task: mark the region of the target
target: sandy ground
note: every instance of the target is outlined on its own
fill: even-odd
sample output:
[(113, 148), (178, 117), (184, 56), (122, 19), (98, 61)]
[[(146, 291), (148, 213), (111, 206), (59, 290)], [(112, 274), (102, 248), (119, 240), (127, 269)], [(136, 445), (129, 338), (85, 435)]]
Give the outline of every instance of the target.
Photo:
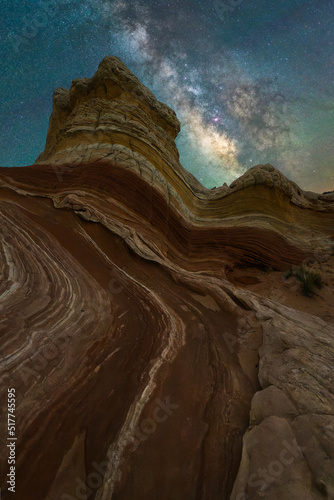
[(264, 271), (254, 268), (235, 268), (227, 276), (230, 281), (241, 287), (249, 290), (257, 294), (274, 300), (294, 309), (306, 312), (313, 315), (318, 316), (328, 322), (334, 322), (334, 256), (332, 255), (326, 257), (326, 261), (316, 261), (308, 265), (307, 268), (320, 273), (326, 285), (321, 289), (316, 291), (316, 296), (312, 298), (305, 297), (301, 292), (299, 285), (294, 279), (286, 280), (282, 272), (269, 270)]

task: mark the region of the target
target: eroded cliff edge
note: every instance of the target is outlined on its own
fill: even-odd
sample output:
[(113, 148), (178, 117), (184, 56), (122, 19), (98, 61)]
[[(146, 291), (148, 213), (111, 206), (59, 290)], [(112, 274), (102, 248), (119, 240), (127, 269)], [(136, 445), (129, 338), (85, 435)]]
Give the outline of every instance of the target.
[[(248, 499), (334, 498), (333, 463), (334, 450), (333, 383), (334, 338), (333, 323), (320, 318), (315, 310), (308, 314), (227, 280), (232, 269), (245, 268), (282, 270), (322, 257), (333, 270), (334, 196), (304, 192), (270, 165), (256, 166), (231, 185), (208, 191), (180, 165), (174, 141), (180, 126), (174, 112), (156, 99), (117, 57), (104, 58), (93, 78), (75, 80), (70, 90), (56, 89), (45, 150), (32, 167), (0, 169), (0, 190), (2, 274), (1, 289), (1, 390), (3, 399), (9, 385), (17, 388), (17, 423), (21, 445), (17, 463), (17, 498), (50, 500), (71, 498), (102, 499)], [(2, 456), (2, 481), (6, 472), (6, 460)]]

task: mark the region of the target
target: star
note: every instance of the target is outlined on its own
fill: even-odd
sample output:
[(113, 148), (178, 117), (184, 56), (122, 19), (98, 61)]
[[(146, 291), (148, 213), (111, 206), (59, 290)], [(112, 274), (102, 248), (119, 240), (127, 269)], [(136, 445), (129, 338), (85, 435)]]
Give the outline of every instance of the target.
[(298, 10), (294, 2), (277, 2), (273, 5), (264, 5), (263, 0), (254, 0), (251, 7), (246, 1), (228, 9), (204, 8), (201, 1), (185, 2), (170, 0), (167, 4), (150, 0), (139, 2), (128, 0), (83, 0), (79, 3), (62, 0), (55, 5), (46, 1), (37, 2), (35, 8), (30, 10), (27, 2), (4, 3), (2, 14), (4, 33), (0, 61), (4, 76), (0, 88), (4, 96), (0, 108), (0, 132), (4, 142), (0, 151), (0, 164), (6, 166), (31, 164), (44, 148), (54, 89), (59, 86), (68, 88), (74, 78), (93, 76), (101, 59), (110, 54), (118, 56), (157, 97), (175, 110), (182, 126), (182, 133), (176, 141), (183, 166), (203, 181), (206, 187), (230, 183), (253, 164), (271, 163), (304, 189), (321, 192), (333, 190), (334, 146), (332, 139), (334, 131), (332, 98), (333, 76), (332, 70), (334, 34), (333, 26), (334, 6), (332, 0), (323, 0), (318, 8), (313, 1), (301, 2)]

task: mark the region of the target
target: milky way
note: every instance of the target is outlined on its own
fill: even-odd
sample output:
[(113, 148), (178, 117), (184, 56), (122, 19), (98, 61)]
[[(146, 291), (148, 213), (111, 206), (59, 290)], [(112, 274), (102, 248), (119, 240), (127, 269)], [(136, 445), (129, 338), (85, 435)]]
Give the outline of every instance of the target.
[(48, 119), (52, 106), (52, 91), (58, 86), (69, 87), (73, 78), (93, 75), (100, 60), (107, 55), (117, 55), (158, 98), (173, 108), (181, 122), (181, 132), (177, 140), (182, 164), (208, 188), (228, 183), (256, 164), (271, 163), (304, 189), (321, 192), (334, 189), (334, 76), (333, 35), (334, 5), (331, 0), (317, 1), (297, 0), (270, 2), (263, 0), (162, 1), (58, 0), (43, 0), (36, 2), (14, 0), (10, 3), (2, 1), (1, 38), (1, 94), (1, 135), (3, 142), (0, 154), (0, 165), (7, 166), (31, 164), (44, 148)]

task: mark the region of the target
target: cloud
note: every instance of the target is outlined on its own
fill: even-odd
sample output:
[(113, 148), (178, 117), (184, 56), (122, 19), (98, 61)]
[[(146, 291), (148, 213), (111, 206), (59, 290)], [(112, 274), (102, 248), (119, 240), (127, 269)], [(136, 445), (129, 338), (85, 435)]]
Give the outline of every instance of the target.
[(242, 131), (247, 136), (244, 138), (250, 140), (260, 152), (271, 148), (284, 149), (290, 144), (290, 129), (288, 124), (287, 105), (285, 98), (281, 93), (275, 91), (272, 87), (272, 81), (268, 80), (264, 80), (255, 83), (251, 82), (245, 82), (237, 85), (221, 97), (231, 115), (237, 119)]
[[(162, 9), (136, 0), (118, 0), (111, 2), (104, 0), (94, 0), (94, 8), (109, 26), (112, 46), (117, 39), (117, 46), (121, 46), (122, 57), (138, 78), (154, 92), (156, 96), (174, 109), (181, 122), (181, 132), (177, 141), (182, 164), (209, 187), (223, 181), (230, 182), (252, 165), (268, 161), (281, 168), (293, 170), (299, 177), (303, 169), (305, 156), (300, 150), (299, 143), (290, 131), (293, 120), (290, 103), (282, 92), (278, 92), (276, 80), (266, 78), (255, 78), (252, 64), (244, 64), (248, 56), (223, 45), (217, 46), (217, 40), (201, 36), (198, 13), (187, 13), (185, 7), (173, 8), (173, 1)], [(196, 32), (202, 42), (197, 43)]]
[[(182, 124), (183, 136), (183, 144), (187, 141), (187, 148), (198, 150), (201, 156), (206, 155), (208, 168), (223, 169), (227, 172), (240, 173), (244, 170), (238, 163), (238, 152), (237, 141), (233, 140), (227, 133), (206, 122), (204, 109), (195, 102), (204, 92), (201, 83), (201, 75), (193, 68), (189, 68), (187, 63), (183, 61), (183, 71), (180, 70), (177, 64), (167, 57), (162, 57), (155, 48), (145, 26), (137, 23), (135, 27), (132, 26), (126, 29), (125, 37), (130, 51), (139, 58), (145, 80), (154, 78), (157, 86), (163, 89), (164, 96), (177, 112), (179, 118)], [(182, 60), (182, 54), (178, 57)]]
[[(117, 27), (117, 38), (122, 40), (129, 67), (158, 97), (173, 108), (181, 122), (181, 133), (177, 143), (180, 150), (181, 161), (185, 161), (184, 166), (199, 177), (198, 172), (203, 170), (203, 162), (207, 164), (204, 178), (216, 179), (229, 181), (241, 174), (250, 166), (249, 162), (258, 163), (267, 158), (278, 158), (278, 150), (285, 150), (289, 147), (290, 135), (287, 113), (287, 103), (285, 97), (274, 89), (274, 82), (268, 79), (254, 81), (246, 72), (237, 55), (222, 46), (218, 50), (215, 41), (201, 38), (203, 43), (196, 45), (196, 33), (201, 26), (196, 25), (198, 15), (185, 15), (185, 9), (179, 7), (175, 9), (166, 7), (163, 22), (160, 18), (163, 10), (145, 5), (136, 0), (118, 1), (110, 3), (105, 0), (98, 0), (95, 4), (104, 16), (112, 19), (113, 36)], [(187, 36), (180, 35), (181, 18), (187, 25)], [(201, 164), (197, 165), (196, 158), (200, 159)]]

